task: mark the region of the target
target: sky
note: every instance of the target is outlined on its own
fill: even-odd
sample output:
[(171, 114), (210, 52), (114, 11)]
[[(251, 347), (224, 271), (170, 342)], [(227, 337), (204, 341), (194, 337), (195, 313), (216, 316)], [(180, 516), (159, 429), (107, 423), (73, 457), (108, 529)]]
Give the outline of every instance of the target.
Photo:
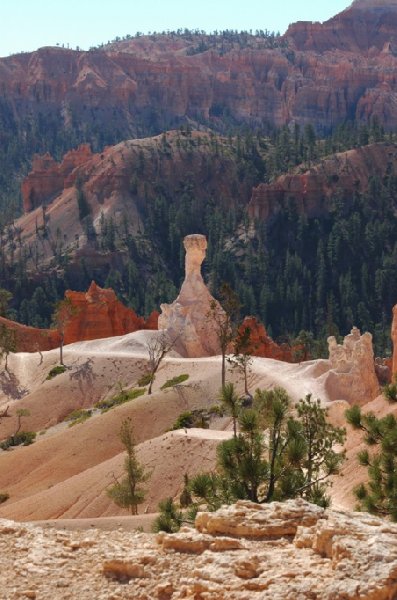
[(0, 57), (23, 51), (31, 51), (43, 46), (63, 44), (72, 48), (79, 47), (84, 50), (119, 36), (141, 32), (172, 30), (180, 28), (200, 29), (207, 31), (226, 29), (250, 30), (263, 29), (284, 33), (289, 24), (299, 20), (324, 21), (347, 7), (352, 0), (305, 0), (301, 2), (294, 0), (193, 0), (126, 0), (0, 0)]

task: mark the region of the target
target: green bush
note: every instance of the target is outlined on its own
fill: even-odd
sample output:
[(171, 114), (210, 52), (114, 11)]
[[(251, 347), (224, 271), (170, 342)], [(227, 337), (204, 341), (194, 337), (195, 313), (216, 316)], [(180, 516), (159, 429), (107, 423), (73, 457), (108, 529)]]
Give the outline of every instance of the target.
[(151, 373), (144, 373), (137, 382), (139, 387), (145, 387), (150, 384), (151, 380), (152, 382), (153, 374)]
[(6, 440), (0, 443), (0, 448), (4, 450), (8, 450), (8, 448), (21, 445), (27, 446), (33, 443), (36, 437), (36, 432), (22, 431), (12, 436), (9, 436)]
[(48, 375), (46, 378), (46, 380), (50, 380), (57, 376), (58, 375), (63, 373), (68, 369), (63, 365), (57, 365), (50, 370)]
[(69, 427), (79, 423), (82, 423), (92, 416), (92, 412), (94, 412), (90, 409), (86, 410), (87, 409), (76, 409), (71, 412), (64, 420), (69, 422)]
[(2, 493), (0, 493), (0, 504), (4, 503), (5, 502), (9, 499), (9, 494), (6, 492)]
[(187, 411), (180, 414), (171, 429), (171, 430), (175, 430), (183, 428), (202, 428), (207, 429), (209, 426), (210, 415), (208, 411), (204, 409), (197, 409), (192, 411)]
[(104, 412), (114, 407), (135, 399), (145, 394), (146, 389), (140, 389), (137, 388), (129, 390), (122, 390), (121, 392), (107, 400), (100, 400), (95, 404), (95, 408), (97, 408)]
[(397, 383), (394, 381), (395, 382), (385, 385), (382, 389), (383, 394), (387, 400), (391, 403), (393, 402), (397, 402)]
[(187, 374), (181, 374), (171, 379), (166, 381), (161, 387), (161, 390), (180, 384), (187, 380), (190, 376)]

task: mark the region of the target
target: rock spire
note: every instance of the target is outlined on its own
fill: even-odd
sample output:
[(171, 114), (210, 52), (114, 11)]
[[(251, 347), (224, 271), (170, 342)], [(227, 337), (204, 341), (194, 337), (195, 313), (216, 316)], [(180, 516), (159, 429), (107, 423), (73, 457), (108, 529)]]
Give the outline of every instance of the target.
[(216, 355), (220, 353), (219, 343), (211, 316), (213, 310), (221, 312), (222, 308), (210, 293), (203, 280), (201, 272), (201, 266), (205, 258), (207, 246), (207, 241), (204, 235), (194, 234), (185, 237), (183, 242), (186, 251), (185, 260), (185, 278), (177, 298), (172, 304), (162, 304), (158, 324), (159, 329), (167, 330), (172, 339), (178, 338), (175, 344), (175, 350), (185, 357), (195, 357)]

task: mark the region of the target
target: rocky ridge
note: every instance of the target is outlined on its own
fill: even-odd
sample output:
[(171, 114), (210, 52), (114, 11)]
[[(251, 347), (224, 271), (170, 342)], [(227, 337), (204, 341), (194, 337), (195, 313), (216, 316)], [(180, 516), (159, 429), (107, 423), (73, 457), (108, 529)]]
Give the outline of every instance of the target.
[(47, 128), (40, 121), (40, 113), (45, 109), (51, 124), (66, 132), (73, 132), (81, 142), (85, 126), (97, 134), (99, 126), (106, 143), (119, 142), (123, 131), (129, 137), (153, 134), (189, 120), (222, 127), (229, 121), (276, 125), (313, 122), (322, 131), (353, 117), (366, 123), (371, 116), (377, 115), (388, 129), (395, 128), (396, 86), (395, 82), (396, 60), (395, 54), (397, 13), (394, 3), (356, 3), (324, 23), (300, 22), (291, 25), (285, 35), (271, 42), (251, 35), (248, 47), (220, 39), (214, 47), (205, 36), (143, 36), (126, 40), (87, 52), (58, 48), (46, 47), (34, 52), (0, 59), (0, 80), (3, 112), (14, 125), (23, 125), (30, 115), (37, 119), (42, 133)]
[(253, 189), (251, 199), (248, 206), (248, 212), (251, 218), (267, 220), (285, 208), (289, 201), (293, 202), (298, 212), (309, 217), (319, 217), (329, 212), (332, 207), (333, 198), (338, 194), (346, 203), (350, 202), (355, 192), (363, 193), (367, 191), (372, 177), (383, 178), (387, 173), (394, 175), (397, 171), (397, 148), (396, 144), (378, 143), (335, 154), (320, 161), (303, 172), (296, 171), (279, 177), (273, 182), (268, 184), (262, 183)]
[(397, 595), (397, 526), (364, 513), (346, 513), (323, 509), (300, 500), (258, 506), (244, 500), (213, 513), (202, 513), (197, 516), (195, 528), (184, 527), (178, 534), (161, 534), (128, 533), (118, 528), (107, 532), (94, 529), (87, 531), (44, 530), (31, 524), (19, 524), (5, 520), (0, 520), (0, 547), (3, 568), (0, 575), (0, 583), (4, 599), (26, 598), (47, 600), (51, 598), (91, 600), (94, 595), (97, 599), (174, 600), (184, 598), (194, 600), (308, 599), (327, 600), (392, 600)]

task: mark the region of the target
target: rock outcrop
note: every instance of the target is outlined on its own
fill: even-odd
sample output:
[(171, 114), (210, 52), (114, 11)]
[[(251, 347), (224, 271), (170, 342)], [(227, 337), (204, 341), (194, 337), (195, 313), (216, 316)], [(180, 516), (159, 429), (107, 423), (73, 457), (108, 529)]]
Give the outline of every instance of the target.
[(65, 328), (64, 340), (65, 344), (81, 341), (122, 335), (146, 328), (145, 320), (137, 315), (133, 310), (123, 305), (117, 298), (115, 292), (110, 288), (106, 289), (100, 288), (93, 280), (87, 292), (66, 291), (65, 296), (72, 304), (74, 311)]
[[(137, 316), (135, 312), (121, 303), (112, 288), (102, 289), (93, 280), (87, 292), (77, 292), (69, 290), (65, 291), (65, 298), (69, 299), (73, 308), (71, 316), (66, 323), (64, 334), (64, 343), (68, 344), (76, 342), (123, 335), (142, 329), (157, 329), (158, 312), (154, 311), (147, 319)], [(18, 352), (32, 352), (50, 350), (60, 346), (60, 335), (55, 329), (42, 329), (31, 327), (0, 317), (0, 325), (15, 331), (15, 344)]]
[(270, 358), (287, 362), (295, 362), (294, 349), (286, 344), (277, 345), (268, 334), (264, 325), (255, 317), (251, 316), (244, 317), (244, 319), (239, 329), (240, 334), (244, 334), (247, 329), (249, 330), (248, 351), (248, 354), (259, 357)]
[(57, 163), (48, 153), (44, 155), (37, 155), (33, 157), (32, 166), (32, 170), (23, 181), (21, 188), (24, 212), (28, 212), (40, 206), (48, 204), (52, 200), (64, 190), (70, 187), (75, 183), (76, 177), (76, 173), (75, 169), (90, 160), (92, 153), (89, 144), (83, 144), (77, 148), (66, 153), (61, 163)]
[(387, 44), (396, 44), (397, 40), (396, 28), (397, 24), (397, 5), (395, 0), (355, 0), (350, 7), (323, 23), (315, 22), (298, 22), (290, 25), (285, 36), (295, 48), (300, 50), (322, 52), (337, 50), (345, 52), (365, 53), (369, 51), (373, 56), (384, 49)]
[(340, 197), (348, 204), (354, 196), (355, 192), (364, 193), (368, 190), (371, 177), (383, 177), (389, 172), (397, 175), (397, 147), (393, 144), (382, 143), (370, 145), (336, 154), (320, 161), (304, 173), (295, 173), (283, 175), (270, 184), (261, 184), (253, 189), (252, 195), (248, 208), (248, 213), (251, 218), (267, 220), (287, 207), (289, 202), (293, 203), (299, 213), (312, 217), (322, 216), (328, 212), (336, 195)]
[(0, 550), (2, 558), (0, 585), (4, 598), (78, 598), (84, 600), (98, 599), (171, 600), (244, 600), (257, 598), (261, 600), (283, 600), (287, 598), (306, 600), (393, 600), (397, 594), (397, 526), (365, 513), (347, 513), (323, 509), (301, 500), (259, 505), (244, 501), (212, 513), (202, 513), (197, 516), (195, 528), (184, 527), (178, 534), (149, 534), (125, 531), (121, 529), (77, 531), (46, 529), (30, 524), (0, 520)]
[(372, 341), (372, 336), (368, 331), (361, 336), (359, 328), (353, 327), (350, 334), (344, 338), (343, 344), (338, 344), (334, 336), (328, 337), (329, 357), (331, 369), (326, 375), (325, 388), (331, 400), (345, 400), (353, 404), (361, 405), (374, 399), (379, 393), (379, 383), (376, 375)]
[(194, 234), (184, 237), (184, 246), (186, 251), (185, 260), (185, 278), (178, 296), (172, 304), (161, 304), (161, 313), (158, 320), (158, 328), (167, 331), (171, 339), (175, 339), (175, 350), (185, 357), (200, 357), (220, 354), (219, 337), (216, 332), (217, 327), (214, 321), (214, 314), (218, 320), (223, 318), (223, 310), (219, 304), (211, 295), (203, 280), (201, 273), (201, 266), (206, 254), (207, 242), (205, 236), (198, 234)]

